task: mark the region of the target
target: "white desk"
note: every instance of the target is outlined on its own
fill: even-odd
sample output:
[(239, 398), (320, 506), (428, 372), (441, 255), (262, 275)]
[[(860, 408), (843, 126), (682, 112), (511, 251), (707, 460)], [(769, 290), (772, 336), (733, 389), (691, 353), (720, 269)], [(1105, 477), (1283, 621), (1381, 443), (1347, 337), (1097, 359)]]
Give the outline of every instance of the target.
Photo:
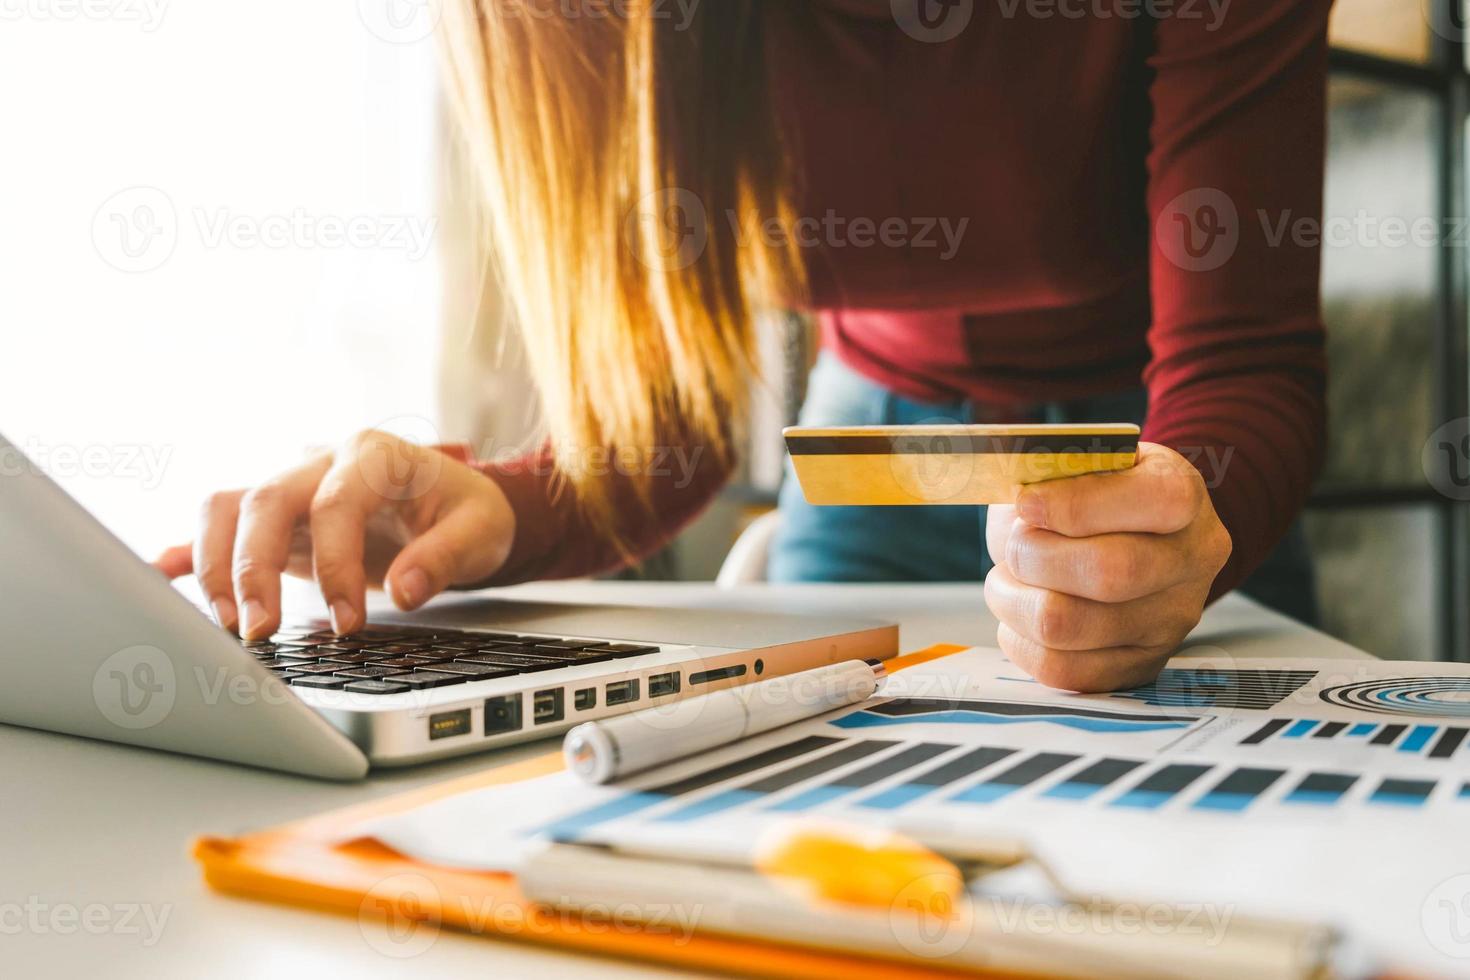
[[(411, 969), (421, 975), (448, 977), (594, 976), (604, 978), (647, 976), (650, 968), (444, 932), (425, 953), (408, 962), (385, 957), (366, 941), (352, 917), (312, 913), (215, 895), (206, 889), (187, 849), (200, 833), (230, 834), (268, 826), (516, 760), (554, 748), (551, 742), (378, 776), (358, 785), (339, 785), (0, 725), (0, 770), (6, 779), (0, 802), (0, 963), (10, 976), (82, 976), (97, 972), (113, 977), (377, 976)], [(580, 582), (521, 587), (521, 595), (560, 600), (829, 612), (890, 619), (901, 623), (903, 649), (913, 650), (941, 641), (993, 646), (995, 629), (977, 585), (752, 587), (722, 592), (709, 585)], [(1210, 610), (1188, 645), (1206, 645), (1243, 657), (1366, 657), (1359, 651), (1232, 595)], [(124, 923), (125, 909), (141, 907), (163, 923), (153, 946), (142, 911)]]

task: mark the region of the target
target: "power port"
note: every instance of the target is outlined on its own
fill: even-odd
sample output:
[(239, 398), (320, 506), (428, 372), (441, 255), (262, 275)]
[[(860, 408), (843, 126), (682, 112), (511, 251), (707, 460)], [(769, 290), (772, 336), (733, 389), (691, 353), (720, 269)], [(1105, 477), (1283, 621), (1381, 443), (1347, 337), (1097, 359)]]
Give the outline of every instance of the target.
[(489, 698), (484, 703), (484, 734), (488, 736), (520, 730), (522, 724), (521, 709), (521, 696), (517, 694)]
[(648, 693), (651, 698), (678, 693), (680, 689), (680, 674), (676, 672), (667, 673), (649, 677), (649, 684)]
[(574, 706), (576, 710), (581, 711), (591, 710), (596, 707), (597, 701), (597, 692), (595, 688), (578, 689), (574, 695)]
[(533, 701), (533, 724), (540, 725), (560, 721), (564, 718), (564, 692), (562, 688), (539, 691), (535, 693)]
[(606, 685), (605, 704), (610, 707), (638, 700), (640, 682), (636, 678), (619, 682), (610, 683)]
[(466, 708), (431, 715), (428, 720), (428, 736), (430, 740), (435, 740), (469, 733), (472, 729), (471, 714), (470, 709)]

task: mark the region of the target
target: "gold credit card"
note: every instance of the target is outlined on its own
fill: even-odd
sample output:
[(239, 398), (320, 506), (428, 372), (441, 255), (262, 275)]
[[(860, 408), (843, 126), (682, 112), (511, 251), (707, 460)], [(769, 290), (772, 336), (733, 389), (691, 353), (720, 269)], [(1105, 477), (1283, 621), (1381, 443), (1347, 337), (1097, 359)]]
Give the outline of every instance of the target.
[(1059, 478), (1131, 468), (1135, 462), (1140, 429), (1135, 424), (943, 425), (826, 427), (789, 427), (782, 431), (804, 496), (812, 505), (964, 505), (1013, 503), (1021, 485)]

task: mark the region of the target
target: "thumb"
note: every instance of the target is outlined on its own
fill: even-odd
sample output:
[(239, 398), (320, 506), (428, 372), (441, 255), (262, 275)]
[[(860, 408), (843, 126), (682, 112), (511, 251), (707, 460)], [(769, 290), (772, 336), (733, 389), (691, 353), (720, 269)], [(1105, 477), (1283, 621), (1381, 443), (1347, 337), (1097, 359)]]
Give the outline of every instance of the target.
[(498, 517), (494, 511), (465, 500), (451, 510), (425, 532), (406, 545), (391, 564), (385, 577), (385, 585), (396, 605), (403, 609), (415, 609), (449, 586), (473, 583), (489, 577), (503, 565), (509, 553), (513, 525)]

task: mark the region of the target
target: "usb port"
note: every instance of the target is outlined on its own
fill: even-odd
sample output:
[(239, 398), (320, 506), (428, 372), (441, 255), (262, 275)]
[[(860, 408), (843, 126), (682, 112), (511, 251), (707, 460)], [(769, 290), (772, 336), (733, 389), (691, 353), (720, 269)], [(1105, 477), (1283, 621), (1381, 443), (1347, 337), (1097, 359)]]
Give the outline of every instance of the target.
[(533, 720), (536, 725), (546, 724), (562, 720), (564, 716), (564, 689), (557, 688), (540, 691), (535, 693), (533, 701)]
[(667, 673), (649, 677), (649, 684), (648, 693), (651, 698), (678, 693), (680, 689), (680, 674), (676, 672)]
[(489, 698), (484, 703), (484, 734), (488, 736), (516, 731), (521, 728), (521, 695), (515, 694)]
[(594, 688), (578, 689), (574, 695), (574, 706), (576, 710), (581, 711), (589, 710), (595, 708), (597, 703), (597, 690)]
[(640, 683), (638, 679), (632, 679), (619, 682), (609, 683), (605, 689), (605, 703), (608, 707), (635, 701), (639, 698), (639, 689)]

